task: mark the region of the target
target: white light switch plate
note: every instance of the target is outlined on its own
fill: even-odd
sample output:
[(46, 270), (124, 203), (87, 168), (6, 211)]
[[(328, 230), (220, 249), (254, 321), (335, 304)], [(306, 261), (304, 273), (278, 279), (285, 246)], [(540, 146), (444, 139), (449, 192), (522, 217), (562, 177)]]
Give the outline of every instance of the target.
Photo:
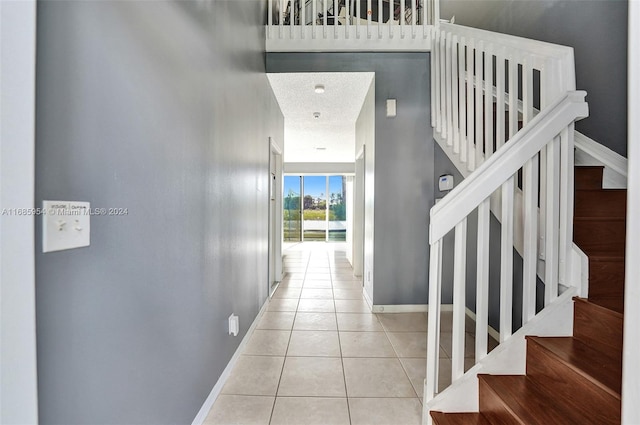
[(90, 245), (90, 202), (58, 201), (43, 201), (43, 252), (50, 252), (82, 247)]

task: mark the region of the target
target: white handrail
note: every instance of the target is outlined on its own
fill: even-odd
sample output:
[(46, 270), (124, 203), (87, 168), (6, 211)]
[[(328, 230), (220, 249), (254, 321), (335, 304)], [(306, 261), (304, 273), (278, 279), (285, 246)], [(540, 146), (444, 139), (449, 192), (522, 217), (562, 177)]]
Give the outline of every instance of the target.
[(558, 134), (562, 128), (566, 127), (567, 117), (574, 117), (570, 121), (583, 118), (588, 116), (588, 106), (584, 101), (587, 92), (581, 91), (567, 93), (547, 109), (536, 116), (529, 125), (516, 134), (507, 145), (486, 161), (477, 169), (477, 173), (473, 173), (459, 184), (445, 197), (431, 209), (430, 217), (430, 243), (442, 238), (458, 223), (478, 206), (482, 200), (486, 199), (504, 183), (506, 179), (516, 173), (525, 163), (518, 159), (524, 158), (529, 159), (546, 145), (551, 138)]
[[(489, 207), (492, 194), (500, 189), (502, 196), (502, 234), (500, 252), (501, 273), (500, 280), (500, 323), (501, 343), (511, 335), (513, 271), (513, 244), (515, 176), (522, 169), (522, 185), (523, 209), (520, 216), (524, 227), (522, 325), (526, 323), (536, 315), (536, 267), (538, 248), (545, 243), (547, 255), (545, 306), (558, 297), (558, 281), (564, 280), (562, 274), (571, 272), (567, 263), (572, 247), (573, 182), (573, 122), (588, 116), (588, 106), (584, 100), (587, 93), (579, 91), (566, 93), (539, 113), (517, 134), (431, 210), (430, 237), (429, 315), (428, 319), (427, 372), (425, 383), (425, 403), (437, 394), (438, 383), (443, 243), (444, 237), (455, 228), (453, 291), (452, 366), (452, 384), (464, 374), (465, 332), (465, 296), (467, 281), (466, 253), (467, 249), (467, 223), (472, 212), (478, 210), (476, 289), (476, 363), (487, 355), (488, 310), (489, 227), (490, 216)], [(538, 202), (546, 208), (547, 218), (540, 226), (547, 239), (543, 242), (538, 241)], [(539, 186), (538, 165), (542, 158), (549, 178)]]

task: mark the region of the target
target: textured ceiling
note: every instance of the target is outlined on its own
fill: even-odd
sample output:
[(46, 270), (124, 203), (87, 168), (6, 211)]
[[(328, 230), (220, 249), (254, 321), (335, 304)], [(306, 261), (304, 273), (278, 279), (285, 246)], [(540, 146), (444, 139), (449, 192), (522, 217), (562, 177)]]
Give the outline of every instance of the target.
[[(353, 162), (355, 158), (355, 124), (374, 76), (374, 73), (280, 73), (276, 74), (267, 74), (285, 119), (284, 162)], [(314, 89), (317, 84), (325, 85), (325, 91), (322, 95), (315, 93)], [(313, 112), (320, 112), (320, 118), (314, 118)], [(318, 151), (318, 147), (327, 149)]]

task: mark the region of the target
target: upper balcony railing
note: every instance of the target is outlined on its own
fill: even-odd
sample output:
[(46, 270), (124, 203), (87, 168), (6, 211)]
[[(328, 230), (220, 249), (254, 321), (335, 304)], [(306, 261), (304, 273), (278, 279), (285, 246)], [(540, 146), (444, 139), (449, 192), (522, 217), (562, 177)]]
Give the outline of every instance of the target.
[(439, 21), (439, 2), (435, 0), (268, 0), (268, 13), (266, 50), (271, 52), (304, 51), (427, 51), (431, 50), (432, 25)]

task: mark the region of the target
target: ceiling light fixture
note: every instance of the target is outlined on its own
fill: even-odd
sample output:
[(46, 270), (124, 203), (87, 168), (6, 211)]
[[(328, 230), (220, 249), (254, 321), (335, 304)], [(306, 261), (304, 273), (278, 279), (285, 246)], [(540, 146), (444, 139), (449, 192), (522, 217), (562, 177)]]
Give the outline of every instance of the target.
[(321, 84), (317, 84), (314, 89), (315, 93), (320, 94), (324, 93), (325, 91), (325, 86)]
[(321, 114), (320, 112), (315, 112), (314, 111), (313, 116), (315, 119), (319, 119)]

